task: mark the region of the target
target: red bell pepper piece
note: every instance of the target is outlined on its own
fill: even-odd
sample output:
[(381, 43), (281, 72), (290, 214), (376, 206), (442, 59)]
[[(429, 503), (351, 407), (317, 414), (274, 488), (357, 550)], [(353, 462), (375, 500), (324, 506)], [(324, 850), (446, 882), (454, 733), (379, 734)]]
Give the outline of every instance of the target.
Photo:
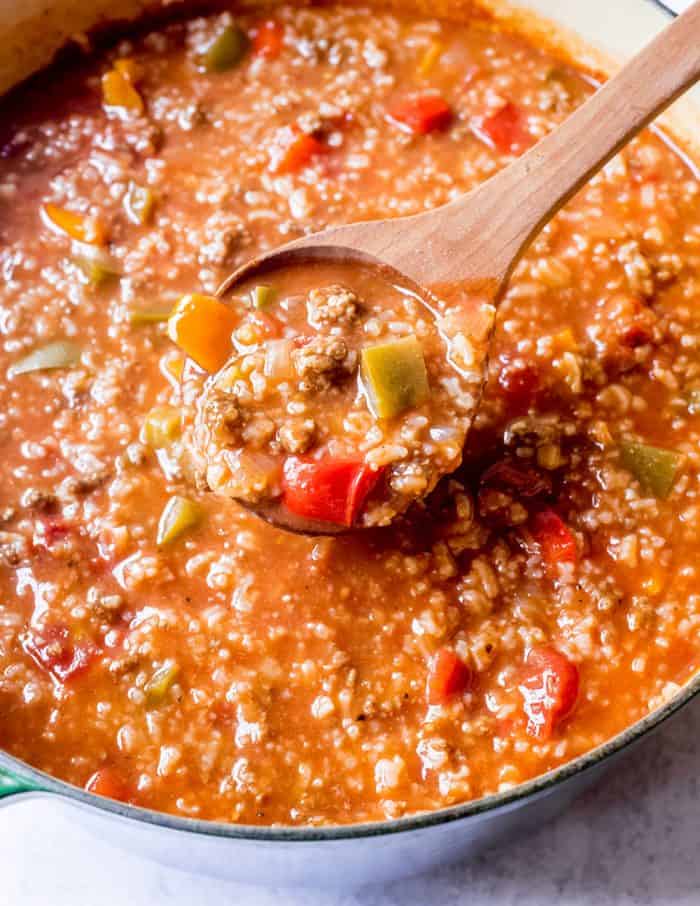
[(40, 630), (32, 630), (22, 646), (38, 665), (46, 670), (60, 683), (64, 683), (87, 671), (98, 653), (96, 647), (90, 642), (77, 643), (72, 639), (68, 627), (63, 624), (52, 624)]
[(410, 96), (395, 103), (388, 111), (389, 118), (403, 128), (414, 134), (426, 134), (433, 131), (443, 130), (448, 127), (453, 117), (452, 109), (440, 95), (433, 93), (427, 93)]
[(354, 459), (332, 460), (311, 460), (288, 456), (284, 463), (282, 485), (284, 505), (292, 512), (300, 516), (346, 526), (352, 526), (361, 512), (368, 497), (381, 477), (383, 470), (374, 470), (362, 460)]
[(521, 109), (509, 101), (497, 112), (476, 122), (473, 127), (477, 135), (489, 145), (504, 154), (516, 154), (522, 152), (534, 142), (533, 138), (527, 130)]
[(284, 128), (278, 135), (276, 144), (271, 153), (271, 168), (274, 173), (283, 175), (297, 173), (309, 164), (314, 157), (326, 153), (328, 149), (324, 143), (312, 135), (300, 131), (297, 126)]
[(99, 796), (122, 801), (128, 801), (130, 797), (130, 793), (124, 781), (116, 771), (108, 767), (103, 767), (94, 773), (88, 780), (85, 785), (85, 790)]
[(531, 526), (533, 536), (540, 547), (544, 561), (549, 567), (555, 567), (560, 563), (575, 563), (577, 559), (577, 551), (575, 538), (565, 523), (556, 512), (550, 509), (545, 509), (535, 514)]
[(254, 53), (267, 59), (276, 59), (280, 54), (283, 48), (284, 28), (280, 22), (270, 19), (260, 24), (254, 34), (252, 42)]
[(449, 648), (442, 648), (436, 653), (431, 663), (427, 681), (427, 696), (429, 705), (439, 705), (445, 703), (454, 695), (460, 694), (468, 689), (472, 680), (472, 673), (469, 667)]
[(570, 714), (575, 706), (579, 690), (579, 673), (577, 667), (562, 654), (553, 647), (540, 647), (529, 650), (522, 680), (518, 688), (524, 700), (523, 708), (527, 719), (527, 731), (529, 735), (543, 739), (549, 738), (558, 724)]

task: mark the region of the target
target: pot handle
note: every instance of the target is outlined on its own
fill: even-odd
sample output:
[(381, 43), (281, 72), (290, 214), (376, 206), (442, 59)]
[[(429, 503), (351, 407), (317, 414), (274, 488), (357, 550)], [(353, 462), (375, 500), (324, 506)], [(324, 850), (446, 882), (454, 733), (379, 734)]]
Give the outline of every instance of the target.
[(6, 768), (0, 767), (0, 800), (15, 794), (42, 790), (42, 787), (30, 780), (18, 776), (10, 771)]

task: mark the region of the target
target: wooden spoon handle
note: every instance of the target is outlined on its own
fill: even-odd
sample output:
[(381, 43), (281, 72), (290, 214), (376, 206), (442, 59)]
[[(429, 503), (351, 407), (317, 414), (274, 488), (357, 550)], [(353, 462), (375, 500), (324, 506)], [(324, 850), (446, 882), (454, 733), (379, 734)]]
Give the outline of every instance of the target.
[(700, 0), (696, 0), (689, 8), (597, 91), (557, 129), (545, 137), (530, 151), (475, 191), (449, 205), (453, 229), (461, 234), (463, 268), (454, 265), (451, 279), (493, 277), (503, 282), (530, 241), (565, 202), (628, 141), (700, 77)]

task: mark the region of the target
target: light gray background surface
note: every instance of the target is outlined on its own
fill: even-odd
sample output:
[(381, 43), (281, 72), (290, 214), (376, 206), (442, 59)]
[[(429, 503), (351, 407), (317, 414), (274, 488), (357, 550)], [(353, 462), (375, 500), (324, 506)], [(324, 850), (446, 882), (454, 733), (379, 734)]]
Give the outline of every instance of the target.
[(437, 874), (382, 887), (336, 893), (307, 891), (270, 891), (202, 879), (158, 867), (87, 836), (78, 824), (58, 819), (50, 801), (38, 801), (0, 807), (0, 906), (201, 906), (457, 906), (672, 906), (694, 906), (700, 902), (700, 704), (698, 700), (635, 750), (564, 815), (532, 835), (501, 845), (470, 863), (456, 865)]
[[(385, 887), (335, 893), (306, 891), (273, 891), (206, 880), (162, 868), (116, 850), (82, 832), (80, 825), (58, 817), (50, 801), (39, 800), (0, 807), (0, 906), (200, 906), (457, 906), (675, 906), (699, 906), (700, 897), (700, 705), (699, 700), (633, 752), (565, 815), (533, 834), (501, 845), (470, 863), (457, 865), (432, 875)], [(688, 5), (689, 0), (667, 1), (678, 10)]]

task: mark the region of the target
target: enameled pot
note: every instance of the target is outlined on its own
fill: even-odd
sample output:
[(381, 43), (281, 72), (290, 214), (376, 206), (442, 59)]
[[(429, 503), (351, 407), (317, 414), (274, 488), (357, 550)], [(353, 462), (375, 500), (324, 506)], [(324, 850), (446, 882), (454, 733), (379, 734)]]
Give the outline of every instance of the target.
[[(356, 887), (363, 884), (383, 882), (422, 872), (472, 854), (507, 834), (546, 822), (591, 784), (627, 750), (691, 700), (700, 689), (700, 675), (679, 691), (675, 698), (605, 744), (570, 763), (507, 792), (432, 813), (372, 824), (322, 828), (266, 828), (198, 821), (166, 815), (98, 797), (60, 781), (0, 752), (0, 808), (29, 797), (50, 796), (54, 805), (116, 845), (190, 872), (273, 886), (296, 885)], [(506, 18), (526, 16), (522, 24), (539, 39), (562, 47), (598, 70), (607, 70), (651, 38), (668, 20), (672, 11), (652, 0), (532, 0), (513, 11), (498, 0), (482, 0), (483, 4)], [(115, 19), (131, 19), (153, 4), (145, 0), (6, 0), (0, 6), (0, 32), (3, 49), (0, 59), (0, 92), (42, 66), (74, 34)], [(700, 104), (687, 97), (675, 108), (669, 125), (685, 143), (700, 139)], [(459, 12), (469, 0), (433, 0), (428, 4), (431, 14)], [(554, 40), (551, 21), (559, 26)]]

